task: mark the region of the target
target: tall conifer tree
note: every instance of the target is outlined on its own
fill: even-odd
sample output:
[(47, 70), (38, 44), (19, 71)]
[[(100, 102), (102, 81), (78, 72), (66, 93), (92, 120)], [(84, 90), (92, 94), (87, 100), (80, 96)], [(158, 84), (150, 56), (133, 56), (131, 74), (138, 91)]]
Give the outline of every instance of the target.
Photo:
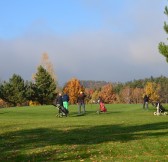
[(13, 106), (17, 106), (18, 104), (20, 105), (26, 101), (26, 90), (25, 83), (21, 76), (14, 74), (13, 75), (9, 80), (9, 82), (6, 82), (6, 81), (2, 84), (0, 86), (0, 98), (7, 102), (9, 105)]
[(35, 88), (33, 89), (36, 89), (37, 93), (34, 93), (38, 95), (36, 97), (38, 102), (43, 105), (43, 104), (47, 104), (51, 103), (54, 98), (56, 88), (56, 84), (54, 80), (46, 69), (45, 69), (41, 66), (39, 66), (37, 70), (37, 74), (36, 72), (34, 79), (35, 77)]
[[(166, 61), (168, 62), (168, 44), (167, 46), (164, 42), (160, 42), (158, 48), (159, 48), (159, 52), (164, 56), (166, 57)], [(165, 21), (164, 23), (164, 29), (167, 34), (168, 34), (168, 25)], [(164, 13), (167, 17), (168, 15), (168, 8), (166, 5)]]

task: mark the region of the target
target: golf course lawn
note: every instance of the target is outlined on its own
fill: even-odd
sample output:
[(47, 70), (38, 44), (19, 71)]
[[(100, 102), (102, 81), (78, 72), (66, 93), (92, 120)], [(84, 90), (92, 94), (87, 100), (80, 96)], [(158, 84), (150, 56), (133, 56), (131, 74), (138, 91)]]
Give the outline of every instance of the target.
[[(142, 104), (112, 104), (106, 105), (107, 109), (106, 113), (97, 114), (96, 112), (99, 107), (98, 103), (91, 105), (86, 105), (86, 114), (79, 116), (77, 114), (78, 110), (77, 105), (69, 105), (69, 116), (60, 118), (56, 116), (58, 112), (57, 108), (51, 105), (41, 106), (4, 108), (0, 109), (0, 161), (24, 162), (31, 161), (70, 161), (74, 162), (81, 161), (94, 162), (109, 161), (120, 162), (135, 161), (143, 162), (141, 161), (150, 162), (164, 162), (168, 161), (168, 116), (154, 116), (153, 113), (156, 109), (149, 104), (149, 110), (142, 110)], [(164, 105), (167, 110), (168, 110), (168, 105)]]

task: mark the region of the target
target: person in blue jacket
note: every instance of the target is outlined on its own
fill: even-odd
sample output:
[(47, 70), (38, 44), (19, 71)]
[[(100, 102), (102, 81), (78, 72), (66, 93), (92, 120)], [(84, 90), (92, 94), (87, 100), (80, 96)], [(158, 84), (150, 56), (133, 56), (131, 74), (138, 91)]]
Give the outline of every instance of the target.
[(68, 94), (65, 93), (65, 95), (64, 93), (62, 97), (64, 109), (65, 107), (68, 111), (69, 102), (69, 98)]

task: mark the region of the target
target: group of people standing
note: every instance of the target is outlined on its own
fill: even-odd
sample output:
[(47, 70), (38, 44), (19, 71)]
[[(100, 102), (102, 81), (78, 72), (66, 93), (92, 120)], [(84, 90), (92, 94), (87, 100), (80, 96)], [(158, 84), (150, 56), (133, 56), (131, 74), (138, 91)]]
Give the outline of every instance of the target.
[[(55, 100), (55, 104), (58, 104), (68, 110), (69, 104), (69, 98), (68, 94), (65, 93), (61, 94), (63, 93), (59, 93), (56, 98)], [(81, 91), (78, 96), (77, 98), (78, 110), (78, 115), (84, 114), (86, 113), (85, 106), (85, 101), (86, 95)], [(82, 111), (81, 109), (82, 107)]]
[(63, 94), (61, 93), (59, 93), (55, 100), (55, 104), (60, 104), (58, 105), (62, 106), (68, 110), (69, 102), (69, 96), (66, 94), (61, 95)]
[[(61, 93), (60, 92), (56, 98), (55, 103), (60, 105), (60, 106), (65, 108), (68, 112), (69, 102), (69, 98), (68, 94), (64, 93), (63, 94)], [(85, 106), (85, 100), (86, 96), (81, 90), (77, 98), (78, 110), (78, 115), (84, 114), (86, 113)], [(149, 96), (147, 95), (145, 95), (143, 99), (144, 99), (143, 108), (148, 110)], [(107, 111), (106, 109), (105, 113)]]

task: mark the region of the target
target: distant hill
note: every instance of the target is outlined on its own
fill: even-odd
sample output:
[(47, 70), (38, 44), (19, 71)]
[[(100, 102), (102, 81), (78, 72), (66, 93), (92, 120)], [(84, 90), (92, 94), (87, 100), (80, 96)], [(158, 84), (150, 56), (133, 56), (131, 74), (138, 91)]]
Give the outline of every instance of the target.
[(136, 88), (136, 87), (140, 88), (144, 88), (144, 86), (145, 86), (147, 82), (154, 82), (158, 84), (158, 83), (162, 85), (162, 86), (166, 88), (168, 85), (168, 77), (162, 76), (158, 77), (154, 77), (150, 76), (152, 77), (141, 79), (135, 80), (135, 79), (131, 81), (128, 81), (124, 83), (119, 83), (121, 82), (115, 83), (105, 81), (101, 81), (87, 80), (80, 80), (80, 82), (85, 88), (94, 89), (98, 89), (107, 84), (112, 83), (115, 87), (119, 86), (120, 88), (126, 86), (128, 86), (132, 88)]
[(101, 81), (87, 80), (80, 80), (80, 82), (85, 88), (94, 89), (98, 89), (105, 85), (110, 83), (111, 82)]

